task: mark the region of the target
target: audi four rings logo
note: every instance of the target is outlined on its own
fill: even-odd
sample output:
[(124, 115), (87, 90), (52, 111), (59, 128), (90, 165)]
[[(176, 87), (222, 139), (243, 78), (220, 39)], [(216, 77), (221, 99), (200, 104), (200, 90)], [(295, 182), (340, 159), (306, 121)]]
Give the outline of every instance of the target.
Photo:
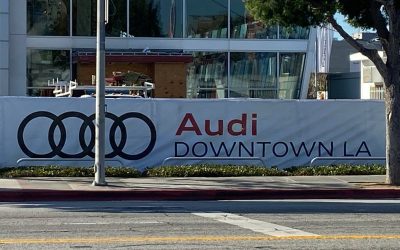
[[(93, 150), (95, 143), (95, 125), (94, 127), (95, 114), (88, 116), (79, 112), (66, 112), (58, 115), (45, 111), (39, 111), (31, 114), (24, 118), (18, 129), (17, 137), (18, 143), (22, 151), (28, 156), (32, 158), (51, 158), (55, 156), (58, 156), (62, 158), (82, 158), (86, 156), (95, 157)], [(105, 117), (113, 121), (109, 133), (109, 141), (113, 151), (105, 155), (106, 158), (112, 158), (117, 156), (129, 160), (138, 160), (148, 155), (154, 148), (156, 140), (156, 130), (152, 121), (146, 116), (137, 112), (130, 112), (119, 116), (106, 112)], [(36, 153), (28, 148), (24, 140), (24, 133), (25, 129), (30, 122), (37, 118), (47, 118), (53, 121), (52, 122), (48, 131), (48, 140), (51, 150), (50, 152), (42, 154)], [(128, 119), (138, 119), (144, 122), (150, 130), (150, 141), (147, 147), (142, 152), (135, 154), (126, 153), (124, 150), (127, 140), (127, 128), (123, 122)], [(68, 118), (77, 118), (83, 121), (79, 131), (79, 142), (82, 150), (78, 153), (70, 154), (62, 151), (67, 138), (66, 129), (63, 120)], [(84, 137), (84, 136), (89, 126), (91, 137), (88, 145)], [(60, 132), (60, 139), (58, 143), (56, 143), (55, 132), (57, 126)], [(116, 140), (116, 133), (118, 127), (121, 134), (121, 139), (119, 143)]]

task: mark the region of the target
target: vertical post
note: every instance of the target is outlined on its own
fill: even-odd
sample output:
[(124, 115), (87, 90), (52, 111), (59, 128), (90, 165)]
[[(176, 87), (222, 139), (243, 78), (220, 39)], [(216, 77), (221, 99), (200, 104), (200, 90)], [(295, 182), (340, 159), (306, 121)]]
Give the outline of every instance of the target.
[(97, 0), (97, 28), (96, 51), (96, 102), (95, 125), (95, 162), (94, 167), (95, 175), (95, 179), (93, 183), (94, 186), (103, 186), (107, 185), (105, 178), (105, 0)]
[(318, 85), (317, 80), (318, 64), (318, 52), (319, 54), (318, 47), (318, 36), (319, 32), (320, 32), (318, 28), (317, 28), (315, 44), (315, 68), (314, 77), (314, 81), (315, 95), (317, 100), (318, 98)]

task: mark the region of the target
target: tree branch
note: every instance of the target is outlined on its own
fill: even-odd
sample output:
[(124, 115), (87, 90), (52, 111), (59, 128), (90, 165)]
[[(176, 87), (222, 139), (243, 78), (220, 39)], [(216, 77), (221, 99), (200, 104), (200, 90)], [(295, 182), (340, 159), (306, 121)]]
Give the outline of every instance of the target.
[(399, 52), (400, 50), (400, 38), (398, 35), (400, 32), (400, 12), (396, 6), (394, 1), (390, 1), (385, 7), (388, 13), (390, 20), (389, 25), (390, 35), (389, 33), (388, 43), (390, 47), (390, 51), (387, 51), (388, 57), (387, 65), (392, 68), (397, 69), (399, 72), (400, 64)]
[[(388, 41), (390, 33), (389, 32), (386, 25), (387, 24), (386, 19), (385, 19), (381, 10), (382, 3), (377, 3), (378, 1), (374, 2), (376, 3), (371, 4), (369, 11), (371, 15), (372, 20), (378, 35), (381, 43), (384, 48), (385, 51), (389, 50), (388, 49)], [(385, 1), (380, 1), (383, 2), (387, 2)]]
[(375, 49), (369, 49), (364, 46), (358, 42), (353, 38), (345, 31), (344, 30), (341, 25), (338, 24), (334, 18), (333, 15), (327, 16), (327, 20), (344, 39), (353, 47), (362, 54), (364, 55), (372, 61), (375, 65), (380, 73), (383, 77), (387, 75), (387, 69), (385, 64), (382, 59), (379, 55), (377, 50)]

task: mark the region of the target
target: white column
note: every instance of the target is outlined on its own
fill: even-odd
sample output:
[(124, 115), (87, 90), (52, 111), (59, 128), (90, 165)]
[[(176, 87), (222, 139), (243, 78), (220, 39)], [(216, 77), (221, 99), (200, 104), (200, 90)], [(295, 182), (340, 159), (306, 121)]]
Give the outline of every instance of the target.
[(4, 96), (9, 95), (9, 0), (0, 0), (0, 56), (0, 96)]
[(9, 95), (22, 96), (26, 95), (26, 86), (27, 82), (26, 77), (26, 63), (27, 51), (26, 46), (27, 6), (27, 0), (0, 0), (3, 1), (8, 2), (9, 6), (9, 76), (9, 82), (8, 93)]
[(316, 29), (310, 27), (310, 32), (309, 36), (307, 49), (306, 54), (306, 59), (303, 71), (303, 77), (301, 85), (300, 99), (306, 99), (308, 91), (310, 78), (311, 73), (315, 71), (315, 49), (316, 33)]

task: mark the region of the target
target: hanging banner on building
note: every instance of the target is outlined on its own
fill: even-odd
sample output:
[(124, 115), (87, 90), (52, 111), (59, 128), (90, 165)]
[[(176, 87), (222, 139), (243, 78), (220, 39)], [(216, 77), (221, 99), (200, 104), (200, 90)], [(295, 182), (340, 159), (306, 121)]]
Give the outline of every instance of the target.
[[(215, 100), (139, 99), (106, 99), (106, 158), (110, 165), (131, 166), (142, 170), (148, 167), (159, 166), (172, 158), (175, 164), (214, 162), (226, 163), (226, 159), (239, 164), (258, 164), (263, 163), (268, 166), (286, 167), (308, 165), (314, 157), (383, 157), (385, 149), (384, 103), (379, 101), (334, 101), (260, 100), (233, 99)], [(95, 98), (49, 98), (5, 97), (0, 99), (0, 167), (16, 166), (22, 160), (28, 165), (48, 164), (77, 165), (89, 165), (93, 164), (95, 136), (94, 116)]]
[(331, 25), (327, 25), (327, 26), (317, 28), (317, 68), (318, 72), (323, 73), (328, 73), (329, 71), (329, 63), (332, 44), (333, 38), (333, 29)]

